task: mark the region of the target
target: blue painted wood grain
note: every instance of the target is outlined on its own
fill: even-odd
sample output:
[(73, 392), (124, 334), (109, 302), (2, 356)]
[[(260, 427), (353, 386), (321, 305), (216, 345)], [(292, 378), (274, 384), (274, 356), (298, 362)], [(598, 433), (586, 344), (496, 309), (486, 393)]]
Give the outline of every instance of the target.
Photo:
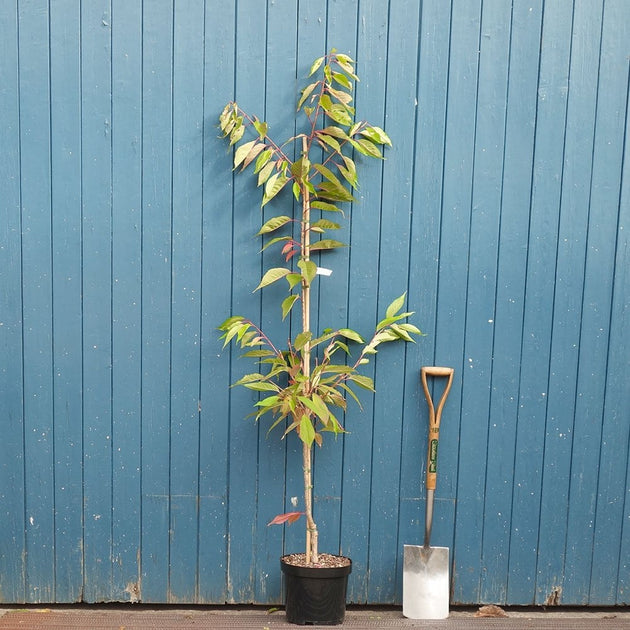
[(0, 512), (6, 534), (0, 538), (0, 556), (3, 560), (3, 576), (0, 581), (2, 596), (7, 601), (26, 601), (25, 558), (23, 554), (26, 540), (24, 456), (24, 396), (22, 340), (23, 313), (21, 260), (22, 250), (21, 228), (20, 143), (18, 48), (17, 7), (0, 13), (0, 39), (3, 43), (3, 53), (0, 57), (0, 76), (4, 77), (0, 91), (0, 109), (3, 113), (3, 123), (0, 127), (0, 141), (5, 148), (0, 165), (0, 227), (0, 355), (3, 359), (0, 364), (0, 417), (4, 418), (2, 428), (3, 438), (0, 442), (0, 472), (2, 483), (0, 494)]
[(169, 599), (173, 602), (195, 600), (197, 583), (199, 480), (200, 321), (199, 310), (201, 291), (202, 204), (201, 187), (202, 175), (203, 50), (198, 43), (203, 40), (204, 18), (203, 1), (185, 5), (174, 5), (173, 103), (172, 282), (171, 402), (170, 463), (171, 522)]
[(216, 119), (225, 102), (235, 97), (243, 108), (266, 119), (280, 138), (304, 131), (292, 108), (313, 59), (333, 46), (357, 59), (356, 114), (386, 129), (394, 143), (383, 162), (357, 159), (363, 171), (357, 203), (347, 206), (339, 237), (351, 246), (321, 257), (334, 274), (315, 282), (313, 328), (349, 325), (367, 336), (387, 304), (407, 288), (409, 307), (426, 336), (415, 346), (384, 348), (365, 371), (376, 379), (378, 397), (362, 396), (363, 412), (352, 403), (342, 420), (350, 433), (315, 454), (316, 506), (323, 549), (353, 556), (349, 602), (390, 604), (401, 602), (402, 544), (422, 541), (427, 410), (418, 379), (421, 364), (455, 366), (455, 382), (444, 412), (433, 543), (451, 547), (454, 603), (627, 604), (630, 579), (629, 471), (628, 250), (628, 8), (622, 0), (586, 3), (410, 0), (327, 2), (266, 1), (163, 3), (20, 0), (0, 14), (0, 199), (0, 420), (2, 428), (0, 505), (4, 526), (0, 542), (0, 599), (5, 602), (136, 601), (174, 603), (279, 603), (282, 596), (277, 556), (302, 547), (302, 526), (267, 528), (273, 515), (302, 503), (300, 445), (246, 419), (257, 396), (228, 386), (250, 368), (217, 340), (216, 326), (232, 312), (250, 316), (280, 339), (296, 331), (297, 317), (277, 321), (280, 285), (252, 294), (263, 270), (280, 260), (271, 248), (259, 259), (261, 223), (281, 207), (277, 199), (260, 211), (260, 191), (250, 177), (233, 174), (225, 142), (217, 138)]
[(142, 533), (141, 552), (143, 601), (169, 601), (170, 525), (170, 431), (172, 335), (171, 303), (172, 297), (172, 252), (173, 84), (173, 3), (167, 2), (161, 5), (161, 10), (143, 11), (142, 52), (143, 101), (142, 105), (142, 430), (141, 472), (142, 476)]
[[(545, 432), (544, 469), (541, 503), (541, 530), (553, 530), (553, 534), (540, 540), (539, 559), (544, 561), (537, 586), (537, 603), (543, 603), (558, 586), (563, 588), (576, 579), (582, 581), (584, 576), (566, 568), (572, 561), (581, 562), (572, 552), (569, 544), (570, 528), (576, 521), (570, 501), (573, 484), (572, 455), (578, 456), (594, 446), (588, 442), (596, 436), (583, 436), (575, 406), (581, 393), (577, 390), (579, 362), (581, 311), (583, 292), (586, 237), (588, 218), (589, 186), (591, 178), (597, 72), (596, 68), (601, 28), (601, 3), (592, 4), (574, 9), (569, 74), (570, 91), (567, 108), (558, 232), (558, 244), (554, 283), (553, 314), (548, 388), (542, 392), (548, 401)], [(588, 509), (577, 517), (588, 522), (592, 519), (591, 513)], [(595, 451), (599, 450), (599, 437), (594, 443)], [(582, 495), (582, 501), (588, 501), (587, 495)], [(578, 594), (578, 603), (585, 603)]]
[(136, 78), (141, 75), (142, 61), (142, 8), (119, 0), (112, 3), (112, 98), (112, 394), (112, 596), (121, 601), (141, 599), (141, 502), (137, 498), (141, 496), (142, 408), (142, 310), (142, 89)]
[[(201, 417), (199, 455), (200, 460), (199, 483), (199, 600), (206, 602), (226, 602), (228, 597), (229, 542), (228, 515), (228, 472), (229, 452), (226, 446), (229, 442), (229, 409), (231, 394), (230, 354), (222, 351), (216, 345), (216, 328), (226, 316), (224, 305), (230, 303), (231, 293), (230, 272), (232, 252), (232, 216), (231, 207), (233, 191), (224, 147), (216, 141), (216, 114), (234, 95), (235, 2), (225, 2), (221, 12), (213, 12), (209, 6), (205, 6), (203, 143), (202, 182), (203, 213), (202, 218), (202, 259), (200, 397)], [(218, 180), (224, 183), (219, 187)]]
[[(597, 479), (588, 488), (596, 497), (594, 526), (583, 539), (591, 537), (593, 550), (590, 567), (588, 601), (592, 604), (616, 600), (616, 586), (619, 581), (619, 565), (623, 516), (623, 498), (626, 493), (624, 463), (628, 459), (623, 447), (628, 443), (628, 424), (621, 421), (617, 412), (607, 404), (615, 378), (612, 374), (607, 378), (611, 357), (608, 349), (620, 342), (611, 338), (613, 305), (614, 286), (600, 282), (601, 277), (614, 278), (616, 270), (624, 269), (616, 260), (621, 223), (615, 210), (619, 202), (619, 189), (613, 182), (620, 177), (624, 146), (623, 141), (628, 99), (627, 85), (615, 78), (625, 70), (624, 47), (629, 37), (627, 21), (622, 18), (622, 7), (618, 2), (604, 6), (602, 30), (602, 59), (598, 89), (598, 103), (593, 160), (593, 184), (591, 193), (586, 265), (585, 292), (582, 327), (588, 338), (584, 344), (586, 352), (581, 359), (581, 378), (585, 395), (579, 401), (586, 406), (579, 414), (590, 418), (595, 430), (601, 431)], [(584, 473), (591, 472), (593, 458), (590, 448), (588, 462), (582, 462)], [(616, 387), (622, 392), (630, 390), (627, 384)], [(602, 418), (601, 426), (591, 418)]]
[(111, 13), (107, 1), (92, 4), (81, 11), (82, 89), (81, 127), (82, 137), (81, 171), (82, 177), (82, 233), (83, 387), (83, 426), (84, 584), (83, 597), (88, 601), (100, 601), (111, 591), (112, 571), (111, 537), (112, 519), (112, 406), (111, 399), (112, 331), (111, 296), (112, 292), (111, 257), (111, 235), (112, 225), (111, 202), (111, 104), (109, 81), (102, 78), (111, 76)]
[(49, 14), (34, 2), (19, 5), (19, 41), (20, 173), (22, 230), (21, 253), (22, 291), (22, 354), (24, 367), (23, 404), (25, 507), (26, 558), (25, 569), (27, 598), (36, 601), (49, 601), (54, 598), (55, 548), (54, 513), (54, 456), (52, 315), (52, 269), (50, 131)]
[(82, 597), (83, 571), (83, 450), (82, 404), (83, 378), (80, 370), (83, 347), (81, 335), (83, 310), (82, 305), (82, 238), (81, 221), (82, 211), (81, 178), (82, 135), (81, 122), (81, 29), (77, 2), (65, 2), (51, 6), (50, 25), (51, 137), (51, 203), (58, 211), (52, 213), (53, 287), (54, 435), (55, 531), (55, 599), (65, 601), (80, 601)]
[[(499, 241), (498, 273), (494, 347), (493, 378), (494, 391), (490, 413), (502, 420), (504, 435), (499, 447), (503, 459), (504, 478), (509, 479), (509, 499), (504, 491), (502, 509), (510, 512), (510, 525), (507, 531), (503, 532), (497, 546), (502, 554), (501, 565), (509, 577), (504, 585), (506, 601), (525, 603), (530, 602), (533, 585), (532, 574), (518, 569), (525, 553), (511, 554), (512, 545), (519, 546), (523, 536), (512, 520), (522, 512), (517, 502), (516, 490), (522, 482), (516, 476), (516, 462), (522, 455), (518, 445), (519, 421), (527, 423), (528, 419), (520, 416), (520, 399), (522, 367), (521, 362), (525, 333), (523, 325), (525, 313), (525, 296), (528, 262), (527, 244), (532, 198), (532, 172), (535, 144), (535, 126), (540, 52), (533, 59), (531, 51), (540, 50), (542, 19), (542, 2), (530, 8), (523, 5), (515, 6), (513, 12), (504, 163), (501, 226)], [(531, 564), (531, 556), (524, 561)], [(510, 463), (508, 453), (514, 458)]]

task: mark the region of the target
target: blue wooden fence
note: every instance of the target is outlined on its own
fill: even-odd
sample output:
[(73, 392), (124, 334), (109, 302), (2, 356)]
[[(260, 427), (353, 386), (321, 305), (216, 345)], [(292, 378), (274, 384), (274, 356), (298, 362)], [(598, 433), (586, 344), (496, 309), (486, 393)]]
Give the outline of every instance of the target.
[(421, 477), (428, 414), (418, 381), (421, 364), (444, 364), (457, 370), (444, 418), (433, 543), (451, 547), (454, 602), (616, 604), (630, 602), (630, 504), (628, 459), (630, 418), (630, 137), (628, 126), (630, 10), (626, 0), (342, 0), (315, 1), (213, 0), (14, 0), (0, 8), (0, 596), (1, 602), (279, 602), (278, 555), (301, 547), (301, 528), (267, 528), (266, 523), (301, 493), (295, 442), (279, 442), (248, 420), (252, 397), (228, 387), (246, 367), (218, 343), (215, 327), (231, 312), (258, 316), (277, 335), (287, 334), (276, 320), (275, 289), (251, 294), (259, 278), (259, 192), (247, 177), (234, 178), (215, 124), (224, 103), (233, 98), (290, 136), (294, 103), (312, 60), (333, 46), (355, 57), (361, 81), (356, 90), (357, 115), (385, 128), (395, 143), (384, 163), (363, 163), (363, 185), (344, 232), (352, 247), (326, 259), (334, 274), (319, 281), (316, 321), (369, 331), (386, 304), (404, 290), (426, 337), (414, 347), (383, 349), (372, 369), (379, 394), (344, 418), (349, 434), (316, 454), (316, 499), (323, 548), (353, 556), (350, 602), (401, 602), (402, 544), (421, 541), (424, 505)]

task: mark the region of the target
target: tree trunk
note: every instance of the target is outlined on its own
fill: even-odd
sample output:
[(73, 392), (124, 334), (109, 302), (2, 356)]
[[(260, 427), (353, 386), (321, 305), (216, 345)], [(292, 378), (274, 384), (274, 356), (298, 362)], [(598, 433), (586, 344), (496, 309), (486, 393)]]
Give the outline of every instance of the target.
[[(316, 524), (313, 519), (312, 492), (313, 487), (312, 476), (312, 444), (303, 443), (303, 459), (304, 493), (306, 520), (306, 564), (318, 562), (318, 534)], [(301, 255), (303, 262), (310, 261), (310, 194), (307, 187), (303, 182), (302, 187), (302, 215), (300, 224), (301, 230)], [(310, 282), (303, 277), (301, 285), (302, 317), (302, 333), (310, 333)], [(307, 384), (305, 393), (308, 397), (311, 393), (310, 378), (311, 356), (310, 342), (307, 341), (302, 351), (302, 371)], [(303, 137), (302, 147), (303, 151), (302, 156), (304, 160), (308, 154), (307, 137)]]

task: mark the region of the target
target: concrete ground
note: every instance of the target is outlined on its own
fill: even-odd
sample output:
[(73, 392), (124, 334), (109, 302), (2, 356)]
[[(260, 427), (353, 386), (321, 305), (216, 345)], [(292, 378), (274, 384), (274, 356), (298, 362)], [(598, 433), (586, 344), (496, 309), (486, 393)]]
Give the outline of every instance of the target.
[[(0, 609), (0, 630), (62, 630), (92, 629), (103, 630), (193, 629), (234, 630), (270, 630), (296, 628), (286, 622), (283, 610), (270, 611), (257, 607), (156, 607), (133, 605), (97, 606), (35, 607)], [(525, 630), (603, 630), (630, 629), (630, 608), (592, 609), (549, 609), (505, 608), (506, 617), (475, 617), (477, 609), (453, 608), (448, 619), (434, 621), (405, 619), (398, 608), (373, 608), (349, 607), (342, 627), (354, 630), (377, 630), (381, 628), (417, 628), (453, 630)]]

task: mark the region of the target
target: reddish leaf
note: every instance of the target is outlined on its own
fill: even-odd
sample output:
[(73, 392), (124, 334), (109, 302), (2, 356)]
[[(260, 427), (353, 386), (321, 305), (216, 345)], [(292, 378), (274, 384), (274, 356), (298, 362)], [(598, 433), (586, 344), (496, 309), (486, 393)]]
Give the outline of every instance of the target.
[(268, 525), (275, 525), (287, 523), (290, 524), (298, 520), (305, 512), (290, 512), (283, 514), (277, 515), (273, 520), (268, 523)]

